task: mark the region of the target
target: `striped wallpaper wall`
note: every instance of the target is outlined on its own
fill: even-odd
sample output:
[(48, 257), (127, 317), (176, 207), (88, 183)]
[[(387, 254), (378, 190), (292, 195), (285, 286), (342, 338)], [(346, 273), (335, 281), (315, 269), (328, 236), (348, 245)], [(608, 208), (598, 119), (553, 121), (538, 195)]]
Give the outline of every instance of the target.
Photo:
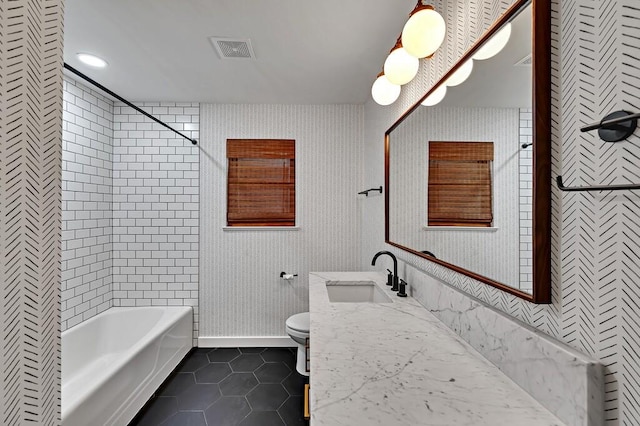
[[(359, 267), (360, 240), (359, 215), (361, 210), (370, 208), (368, 202), (375, 197), (357, 196), (358, 191), (383, 184), (381, 179), (365, 182), (361, 180), (363, 107), (350, 105), (331, 106), (239, 105), (201, 105), (200, 178), (200, 336), (286, 336), (285, 321), (292, 314), (308, 310), (308, 272), (326, 270), (355, 270)], [(227, 138), (273, 138), (296, 139), (296, 222), (299, 230), (239, 231), (226, 231), (226, 167), (225, 146)], [(279, 278), (280, 271), (299, 274), (291, 282)]]
[[(640, 199), (636, 191), (581, 193), (562, 193), (554, 187), (552, 194), (552, 275), (553, 301), (551, 305), (534, 305), (402, 252), (394, 250), (402, 260), (581, 350), (602, 360), (606, 365), (606, 426), (640, 424), (640, 370), (638, 358), (640, 339), (637, 325), (640, 321), (639, 291), (637, 284), (640, 280)], [(619, 109), (640, 111), (640, 8), (635, 0), (552, 0), (552, 177), (562, 173), (566, 185), (581, 185), (640, 182), (640, 137), (638, 131), (627, 141), (616, 145), (601, 142), (595, 133), (579, 133), (579, 126), (602, 119), (606, 113)], [(365, 106), (365, 180), (375, 180), (383, 175), (383, 132), (441, 76), (479, 35), (495, 15), (509, 6), (512, 1), (452, 0), (433, 2), (437, 10), (446, 10), (449, 33), (444, 46), (431, 61), (424, 61), (417, 80), (404, 87), (399, 101), (391, 107), (381, 108), (370, 102)], [(375, 212), (370, 209), (362, 215), (362, 229), (378, 231), (363, 233), (361, 266), (369, 269), (370, 252), (390, 248), (384, 244), (383, 230), (384, 220), (383, 202), (378, 200)]]

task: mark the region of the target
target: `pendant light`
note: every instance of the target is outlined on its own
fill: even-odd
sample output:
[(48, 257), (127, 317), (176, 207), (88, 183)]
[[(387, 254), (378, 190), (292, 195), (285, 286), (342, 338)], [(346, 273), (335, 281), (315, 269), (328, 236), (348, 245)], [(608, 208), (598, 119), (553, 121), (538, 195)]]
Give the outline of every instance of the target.
[(383, 68), (383, 72), (379, 74), (372, 87), (372, 97), (379, 105), (390, 105), (399, 97), (401, 86), (411, 81), (416, 75), (420, 66), (419, 59), (432, 56), (444, 41), (446, 30), (446, 24), (441, 15), (435, 11), (433, 6), (421, 4), (423, 0), (419, 0), (405, 25), (403, 30), (394, 47), (386, 59)]
[(447, 85), (441, 85), (421, 102), (421, 105), (426, 106), (433, 106), (437, 104), (443, 100), (446, 94), (447, 89)]
[(491, 39), (487, 42), (473, 55), (473, 59), (478, 60), (484, 60), (492, 57), (499, 53), (506, 45), (509, 40), (511, 32), (511, 23), (507, 23), (504, 28), (503, 28), (491, 37)]
[(446, 25), (444, 20), (440, 14), (436, 12), (433, 6), (427, 5), (422, 5), (421, 0), (419, 0), (417, 5), (411, 13), (409, 18), (404, 27), (401, 36), (402, 45), (409, 54), (417, 58), (422, 58), (430, 56), (438, 49), (444, 40), (446, 32)]
[(401, 89), (399, 85), (394, 84), (389, 81), (383, 72), (378, 75), (377, 79), (373, 83), (371, 91), (374, 101), (380, 105), (384, 106), (389, 105), (396, 101), (399, 96)]
[(470, 75), (473, 69), (473, 59), (468, 59), (465, 63), (460, 66), (444, 83), (446, 86), (451, 87), (459, 85), (463, 83)]
[(419, 59), (409, 54), (403, 47), (399, 37), (396, 43), (385, 61), (384, 66), (384, 74), (391, 83), (398, 85), (403, 85), (411, 81), (417, 74), (419, 67)]

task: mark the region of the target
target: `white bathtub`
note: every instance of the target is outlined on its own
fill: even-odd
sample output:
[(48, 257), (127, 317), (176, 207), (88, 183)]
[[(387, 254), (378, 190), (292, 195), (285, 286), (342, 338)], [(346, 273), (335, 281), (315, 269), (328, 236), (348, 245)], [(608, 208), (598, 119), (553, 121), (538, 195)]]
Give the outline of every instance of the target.
[(106, 425), (126, 425), (146, 402), (192, 347), (192, 307), (147, 307), (121, 308), (110, 309), (62, 333), (62, 399), (61, 404), (62, 425), (67, 426)]

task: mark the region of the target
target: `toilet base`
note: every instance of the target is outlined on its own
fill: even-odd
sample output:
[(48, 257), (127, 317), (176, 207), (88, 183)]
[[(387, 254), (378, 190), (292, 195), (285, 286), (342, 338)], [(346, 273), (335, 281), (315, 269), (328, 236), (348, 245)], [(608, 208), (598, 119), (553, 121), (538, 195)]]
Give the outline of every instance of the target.
[(309, 376), (309, 372), (306, 371), (306, 356), (305, 345), (298, 344), (298, 349), (296, 359), (296, 369), (298, 373), (304, 376)]

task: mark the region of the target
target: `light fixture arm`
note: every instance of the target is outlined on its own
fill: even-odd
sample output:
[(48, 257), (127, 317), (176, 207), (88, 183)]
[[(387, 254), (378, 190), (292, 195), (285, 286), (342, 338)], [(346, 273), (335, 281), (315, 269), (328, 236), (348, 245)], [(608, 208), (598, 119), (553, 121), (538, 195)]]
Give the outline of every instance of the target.
[(402, 46), (401, 35), (399, 35), (396, 42), (392, 48), (391, 47), (390, 53), (397, 49), (402, 48)]
[(424, 4), (424, 0), (418, 0), (418, 1), (416, 5), (409, 15), (410, 17), (414, 15), (416, 13), (422, 10), (428, 9), (435, 10), (433, 6), (428, 4)]

